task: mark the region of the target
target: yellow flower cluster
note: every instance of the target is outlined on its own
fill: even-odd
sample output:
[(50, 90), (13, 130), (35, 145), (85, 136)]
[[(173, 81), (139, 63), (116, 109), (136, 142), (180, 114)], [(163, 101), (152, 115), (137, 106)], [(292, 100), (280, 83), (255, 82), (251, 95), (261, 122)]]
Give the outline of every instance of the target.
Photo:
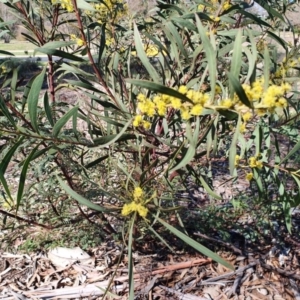
[(133, 122), (133, 126), (136, 127), (142, 126), (143, 127), (148, 130), (151, 126), (151, 123), (148, 121), (144, 120), (142, 115), (137, 115), (134, 120)]
[(128, 204), (124, 204), (121, 214), (124, 216), (126, 216), (132, 213), (133, 212), (137, 212), (140, 216), (144, 218), (147, 216), (148, 210), (144, 205), (145, 205), (144, 193), (142, 189), (143, 188), (137, 187), (134, 189), (133, 196), (133, 201)]
[(251, 181), (252, 180), (254, 175), (253, 174), (252, 172), (248, 173), (246, 175), (246, 180)]
[(283, 83), (279, 86), (275, 85), (270, 85), (264, 94), (261, 102), (262, 108), (266, 108), (268, 111), (272, 113), (276, 107), (283, 108), (287, 107), (287, 102), (285, 98), (284, 97), (285, 93), (289, 91), (292, 87), (287, 83)]
[(51, 0), (52, 4), (55, 5), (61, 5), (61, 7), (69, 12), (73, 12), (74, 10), (73, 3), (72, 5), (72, 0)]
[(210, 18), (211, 19), (215, 22), (219, 22), (220, 21), (220, 17), (216, 16), (216, 17), (212, 15), (209, 16)]
[(142, 116), (148, 117), (152, 117), (156, 115), (163, 117), (167, 115), (168, 109), (172, 109), (179, 110), (181, 114), (182, 120), (188, 120), (192, 117), (201, 115), (204, 106), (209, 99), (208, 95), (201, 92), (192, 90), (188, 90), (186, 86), (180, 86), (178, 90), (181, 94), (185, 95), (192, 101), (188, 102), (184, 102), (178, 98), (163, 94), (158, 94), (152, 98), (147, 98), (144, 94), (140, 94), (137, 96), (138, 104), (137, 106), (140, 112), (141, 113), (134, 118), (133, 124), (135, 127), (142, 126), (146, 128), (146, 129), (150, 127), (150, 123), (144, 120)]
[[(149, 57), (154, 57), (158, 56), (159, 52), (159, 50), (157, 46), (152, 44), (147, 44), (149, 45), (144, 45), (144, 50), (148, 58)], [(135, 51), (131, 51), (131, 55), (136, 56), (137, 56), (137, 52)]]
[(286, 77), (288, 71), (292, 69), (293, 68), (297, 67), (300, 62), (300, 58), (298, 58), (298, 60), (290, 58), (292, 59), (285, 60), (285, 59), (281, 62), (280, 66), (277, 70), (274, 75), (277, 78), (282, 78)]
[(70, 38), (72, 41), (76, 41), (77, 45), (79, 46), (83, 46), (84, 45), (84, 41), (82, 39), (78, 38), (77, 37), (75, 34), (71, 34), (70, 37)]
[[(211, 0), (210, 2), (209, 0), (210, 6), (201, 4), (198, 5), (198, 10), (204, 12), (202, 11), (206, 11), (210, 13), (215, 13), (219, 6), (219, 4), (218, 0)], [(230, 8), (232, 6), (230, 2), (230, 0), (227, 0), (223, 3), (222, 10), (226, 10)], [(210, 17), (213, 19), (214, 19), (214, 17)]]
[(267, 45), (264, 39), (261, 39), (257, 42), (256, 47), (258, 51), (258, 52), (262, 53), (265, 49)]
[(225, 98), (220, 101), (220, 106), (229, 109), (234, 110), (240, 114), (241, 114), (243, 122), (240, 128), (240, 132), (244, 132), (246, 128), (246, 123), (251, 120), (254, 114), (259, 115), (259, 116), (268, 113), (274, 113), (276, 108), (285, 108), (287, 105), (287, 101), (285, 98), (285, 94), (290, 91), (291, 87), (288, 83), (282, 83), (278, 85), (271, 84), (265, 91), (264, 88), (264, 81), (261, 77), (251, 84), (253, 85), (245, 84), (242, 85), (246, 95), (252, 106), (252, 109), (243, 104), (239, 99), (236, 94), (233, 99)]
[(223, 4), (223, 8), (222, 6), (223, 10), (227, 10), (232, 6), (230, 2), (230, 0), (225, 1)]
[[(128, 7), (127, 3), (123, 0), (104, 0), (106, 1), (102, 1), (102, 3), (98, 3), (93, 5), (96, 11), (96, 16), (98, 19), (98, 23), (102, 24), (103, 23), (108, 21), (108, 20), (116, 22), (128, 14)], [(91, 12), (86, 12), (87, 15), (91, 14)]]
[[(249, 167), (253, 168), (257, 168), (261, 169), (263, 166), (263, 165), (262, 161), (258, 160), (262, 157), (261, 156), (260, 154), (255, 157), (251, 157), (248, 159)], [(235, 167), (237, 167), (239, 166), (241, 157), (238, 155), (236, 155), (235, 158)], [(254, 175), (253, 174), (252, 172), (248, 172), (250, 173), (246, 173), (246, 180), (250, 181), (252, 180)]]
[(208, 6), (201, 4), (198, 5), (198, 9), (199, 11), (203, 11), (206, 10), (208, 12), (212, 13), (216, 11), (218, 7), (219, 3), (218, 0), (212, 0), (208, 3), (210, 3), (210, 6)]
[(106, 39), (105, 43), (107, 47), (108, 45), (108, 47), (113, 44), (114, 44), (115, 41), (113, 37), (109, 37), (111, 38), (106, 38)]
[(262, 161), (258, 160), (258, 159), (257, 155), (256, 157), (250, 157), (248, 160), (249, 166), (252, 168), (258, 168), (260, 169), (264, 166), (263, 165)]
[(5, 66), (1, 66), (1, 73), (3, 74), (7, 73), (7, 67)]

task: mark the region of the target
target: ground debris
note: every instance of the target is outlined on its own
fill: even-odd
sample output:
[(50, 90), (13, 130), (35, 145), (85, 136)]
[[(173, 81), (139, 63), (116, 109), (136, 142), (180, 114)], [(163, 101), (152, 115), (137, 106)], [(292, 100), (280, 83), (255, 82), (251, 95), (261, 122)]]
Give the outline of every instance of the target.
[[(137, 252), (134, 253), (134, 267), (135, 299), (183, 299), (187, 300), (222, 299), (299, 299), (299, 288), (300, 272), (299, 265), (295, 259), (290, 259), (281, 264), (280, 260), (281, 254), (274, 255), (274, 251), (269, 251), (262, 255), (251, 255), (237, 256), (225, 251), (217, 253), (236, 267), (236, 271), (231, 271), (207, 258), (202, 256), (188, 253), (169, 254), (163, 259), (157, 255), (143, 255)], [(0, 280), (0, 299), (97, 299), (101, 299), (108, 288), (111, 299), (128, 299), (129, 286), (128, 281), (127, 256), (117, 246), (113, 249), (105, 243), (89, 252), (93, 260), (93, 264), (87, 265), (78, 261), (73, 261), (68, 265), (63, 267), (55, 266), (45, 253), (27, 255), (6, 253), (1, 253)], [(106, 260), (109, 255), (109, 264)]]

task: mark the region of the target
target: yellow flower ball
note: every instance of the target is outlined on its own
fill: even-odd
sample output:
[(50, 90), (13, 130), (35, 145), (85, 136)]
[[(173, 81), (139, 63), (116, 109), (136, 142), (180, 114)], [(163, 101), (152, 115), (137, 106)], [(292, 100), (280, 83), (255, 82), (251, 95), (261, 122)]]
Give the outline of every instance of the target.
[(190, 113), (192, 115), (197, 116), (201, 115), (203, 108), (200, 104), (196, 104), (198, 105), (194, 105), (191, 110)]
[(143, 117), (140, 115), (136, 115), (133, 122), (133, 126), (136, 127), (140, 126), (141, 125), (143, 121)]
[(256, 158), (254, 157), (250, 157), (248, 160), (249, 165), (251, 168), (255, 168), (256, 166)]
[(135, 187), (133, 194), (133, 196), (135, 201), (139, 199), (143, 196), (143, 191), (141, 187)]
[(253, 173), (247, 173), (246, 176), (246, 180), (251, 181), (253, 178)]
[(148, 121), (143, 120), (145, 121), (142, 122), (142, 126), (147, 130), (150, 129), (151, 125), (152, 124)]
[(243, 120), (244, 122), (248, 122), (252, 117), (252, 113), (249, 111), (248, 111), (242, 115)]
[(186, 94), (188, 90), (186, 86), (183, 85), (179, 87), (178, 92), (185, 95)]
[(171, 99), (171, 105), (174, 109), (178, 109), (180, 108), (182, 104), (180, 99), (173, 97)]

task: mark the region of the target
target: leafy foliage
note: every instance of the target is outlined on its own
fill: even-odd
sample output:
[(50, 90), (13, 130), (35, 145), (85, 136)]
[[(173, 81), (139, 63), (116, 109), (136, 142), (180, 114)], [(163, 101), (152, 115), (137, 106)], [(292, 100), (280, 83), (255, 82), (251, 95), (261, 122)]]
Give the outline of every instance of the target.
[[(7, 69), (7, 62), (2, 62), (0, 110), (2, 160), (0, 166), (0, 180), (3, 187), (7, 210), (27, 214), (35, 207), (39, 207), (40, 213), (34, 217), (34, 222), (51, 230), (63, 225), (66, 218), (75, 225), (78, 220), (71, 215), (79, 214), (94, 226), (95, 222), (102, 225), (105, 235), (122, 235), (129, 248), (129, 268), (131, 276), (133, 271), (132, 250), (140, 240), (152, 236), (173, 251), (173, 246), (165, 233), (169, 231), (190, 246), (232, 269), (231, 265), (189, 236), (196, 228), (189, 228), (190, 206), (191, 199), (183, 200), (176, 196), (189, 180), (202, 187), (209, 198), (217, 207), (223, 197), (215, 190), (212, 163), (215, 158), (224, 158), (233, 183), (239, 179), (248, 180), (252, 196), (234, 194), (233, 207), (245, 200), (246, 207), (279, 206), (288, 231), (292, 231), (291, 208), (299, 205), (299, 188), (291, 189), (291, 182), (300, 187), (298, 164), (288, 165), (299, 151), (300, 145), (296, 127), (299, 113), (297, 93), (293, 92), (295, 78), (287, 76), (289, 72), (299, 70), (298, 46), (287, 44), (276, 32), (277, 20), (283, 21), (277, 6), (272, 7), (265, 3), (270, 17), (264, 21), (230, 1), (196, 1), (172, 3), (160, 2), (147, 18), (132, 15), (123, 1), (113, 0), (94, 2), (73, 0), (33, 2), (5, 2), (21, 18), (23, 25), (31, 33), (23, 35), (36, 46), (35, 53), (44, 53), (49, 61), (23, 87), (18, 85), (18, 65)], [(280, 62), (271, 50), (273, 44), (283, 46), (286, 51), (285, 58)], [(60, 29), (66, 24), (77, 29), (77, 34), (67, 35)], [(193, 207), (194, 213), (206, 218), (209, 210)], [(9, 184), (15, 173), (20, 175), (16, 187)], [(97, 221), (90, 217), (88, 208), (96, 211)], [(46, 20), (52, 24), (51, 29), (43, 25)], [(69, 101), (68, 96), (77, 95), (75, 100)], [(269, 37), (269, 43), (264, 43), (264, 36)], [(83, 69), (81, 65), (89, 65), (88, 71)], [(73, 18), (65, 19), (68, 12)]]

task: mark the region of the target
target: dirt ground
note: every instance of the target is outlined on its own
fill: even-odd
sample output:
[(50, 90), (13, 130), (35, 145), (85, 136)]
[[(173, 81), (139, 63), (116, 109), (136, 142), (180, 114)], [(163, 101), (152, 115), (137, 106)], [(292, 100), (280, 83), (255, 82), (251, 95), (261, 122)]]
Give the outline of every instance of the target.
[(291, 23), (292, 25), (296, 26), (300, 25), (300, 3), (293, 5), (294, 11), (291, 11), (286, 14), (286, 15), (288, 19)]

